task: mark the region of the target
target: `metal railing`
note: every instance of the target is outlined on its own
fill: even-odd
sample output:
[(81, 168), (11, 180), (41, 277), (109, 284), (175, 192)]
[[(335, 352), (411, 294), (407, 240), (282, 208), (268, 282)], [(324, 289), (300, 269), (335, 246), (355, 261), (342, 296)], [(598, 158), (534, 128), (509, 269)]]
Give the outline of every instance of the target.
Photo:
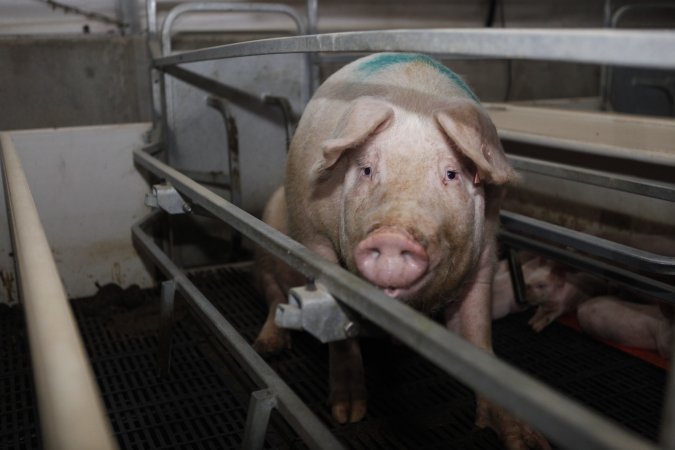
[[(142, 150), (138, 150), (133, 153), (135, 162), (156, 176), (167, 181), (178, 191), (200, 207), (227, 223), (238, 231), (306, 276), (323, 284), (336, 297), (345, 304), (406, 344), (459, 380), (530, 423), (553, 441), (572, 449), (585, 448), (608, 449), (646, 449), (655, 448), (642, 438), (589, 411), (583, 407), (493, 356), (477, 348), (420, 313), (401, 303), (395, 302), (374, 286), (335, 264), (325, 261), (303, 246), (240, 209)], [(139, 229), (135, 227), (134, 236), (140, 236)], [(244, 351), (253, 351), (247, 343)], [(262, 383), (261, 388), (274, 387)], [(177, 275), (172, 272), (168, 275), (173, 278)]]
[(2, 171), (10, 229), (19, 283), (20, 298), (25, 312), (33, 371), (38, 403), (43, 445), (47, 449), (62, 450), (117, 449), (94, 377), (62, 284), (19, 158), (11, 137), (9, 133), (0, 133), (0, 147)]
[[(459, 380), (530, 423), (557, 444), (567, 448), (627, 449), (658, 448), (653, 444), (565, 397), (493, 356), (478, 349), (407, 306), (391, 300), (375, 287), (336, 265), (326, 262), (301, 245), (273, 229), (142, 150), (133, 153), (136, 163), (173, 186), (180, 193), (284, 261), (307, 277), (321, 282), (338, 300), (390, 333)], [(236, 57), (285, 53), (407, 51), (493, 58), (513, 58), (669, 68), (675, 68), (675, 32), (655, 32), (610, 30), (530, 30), (461, 29), (457, 30), (411, 30), (339, 33), (271, 39), (227, 45), (169, 55), (155, 59), (153, 67), (170, 75), (175, 66), (186, 63)], [(675, 430), (673, 423), (675, 382), (670, 378), (661, 436), (661, 448), (674, 448)], [(624, 190), (657, 197), (672, 201), (672, 186), (665, 184), (644, 187), (640, 181), (624, 177), (621, 182)], [(584, 242), (591, 248), (621, 254), (630, 260), (634, 255), (630, 249), (598, 246), (598, 241), (587, 242), (580, 236), (560, 233), (560, 240), (565, 244)], [(541, 244), (506, 231), (501, 238), (514, 248)], [(612, 174), (584, 173), (583, 180), (611, 187)], [(567, 168), (542, 164), (543, 169), (566, 177)], [(170, 278), (179, 279), (182, 275), (166, 268), (171, 263), (164, 259), (159, 263)], [(562, 255), (560, 247), (550, 246), (538, 248), (554, 257)], [(261, 388), (275, 389), (258, 375), (251, 374)], [(671, 301), (673, 287), (664, 283), (664, 298)], [(144, 251), (155, 252), (146, 236), (142, 239)], [(657, 256), (650, 262), (671, 267), (672, 261), (664, 261)], [(571, 251), (566, 257), (575, 263), (583, 260)], [(521, 158), (519, 163), (535, 169), (536, 164)], [(225, 333), (221, 333), (223, 344), (233, 348)], [(142, 237), (142, 227), (136, 226), (133, 234)], [(613, 148), (602, 147), (601, 151), (611, 156)], [(251, 347), (242, 347), (234, 351), (248, 353)], [(630, 271), (617, 274), (633, 279)], [(301, 426), (301, 437), (311, 431)], [(164, 257), (152, 255), (156, 261)], [(201, 301), (201, 294), (192, 292)]]

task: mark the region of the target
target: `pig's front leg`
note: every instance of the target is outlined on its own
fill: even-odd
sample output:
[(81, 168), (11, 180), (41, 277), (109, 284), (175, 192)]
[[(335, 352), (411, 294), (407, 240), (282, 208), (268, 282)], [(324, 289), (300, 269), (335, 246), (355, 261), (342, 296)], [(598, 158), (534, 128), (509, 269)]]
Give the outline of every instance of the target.
[(364, 378), (364, 373), (359, 342), (355, 339), (336, 342), (329, 344), (329, 401), (333, 418), (339, 423), (358, 422), (365, 416), (367, 405), (367, 397)]
[(285, 272), (285, 275), (290, 278), (297, 278), (292, 272), (290, 268), (284, 267), (282, 263), (271, 256), (271, 255), (267, 254), (257, 260), (259, 267), (258, 282), (268, 305), (268, 313), (264, 324), (253, 344), (254, 349), (259, 353), (265, 354), (278, 352), (291, 347), (291, 340), (289, 331), (281, 328), (275, 323), (275, 317), (278, 304), (287, 303), (286, 287), (289, 283), (280, 281), (277, 275)]
[[(492, 354), (491, 329), (491, 294), (494, 265), (491, 255), (486, 251), (483, 255), (478, 275), (458, 308), (449, 307), (446, 311), (446, 324), (448, 328), (476, 346)], [(550, 450), (550, 445), (544, 437), (524, 423), (500, 407), (478, 394), (477, 393), (476, 425), (480, 427), (491, 427), (496, 431), (506, 448), (510, 450), (533, 449)]]

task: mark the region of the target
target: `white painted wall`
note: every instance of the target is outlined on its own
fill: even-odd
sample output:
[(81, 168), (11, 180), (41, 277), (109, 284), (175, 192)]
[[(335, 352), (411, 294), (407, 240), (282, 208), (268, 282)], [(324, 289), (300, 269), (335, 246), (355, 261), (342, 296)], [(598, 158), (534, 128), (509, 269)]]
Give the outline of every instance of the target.
[[(113, 281), (124, 287), (134, 284), (150, 287), (153, 281), (132, 246), (130, 229), (133, 223), (140, 219), (150, 211), (144, 204), (144, 194), (150, 190), (145, 181), (133, 166), (132, 150), (143, 146), (143, 135), (151, 126), (146, 123), (120, 125), (22, 131), (10, 133), (21, 160), (61, 277), (70, 298), (89, 296), (96, 292), (95, 281), (102, 285)], [(13, 263), (3, 193), (0, 208), (0, 272), (13, 274)], [(10, 298), (4, 286), (0, 291), (0, 302), (8, 303), (16, 301), (15, 291)]]

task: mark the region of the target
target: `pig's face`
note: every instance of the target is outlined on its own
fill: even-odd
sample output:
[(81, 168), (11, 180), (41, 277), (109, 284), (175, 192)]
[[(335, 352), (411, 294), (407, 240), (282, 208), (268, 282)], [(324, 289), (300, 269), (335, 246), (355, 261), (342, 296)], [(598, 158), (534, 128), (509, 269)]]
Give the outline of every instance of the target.
[[(384, 290), (388, 295), (411, 301), (434, 298), (442, 289), (455, 287), (477, 259), (483, 222), (483, 189), (474, 183), (475, 168), (461, 158), (436, 122), (429, 117), (420, 117), (400, 110), (391, 119), (391, 123), (361, 146), (347, 155), (342, 204), (344, 209), (341, 215), (343, 222), (340, 227), (340, 250), (347, 266)], [(424, 305), (415, 305), (422, 309), (429, 309)]]
[(355, 102), (340, 125), (335, 137), (323, 144), (325, 160), (322, 175), (324, 179), (334, 177), (343, 178), (340, 203), (338, 252), (346, 267), (381, 288), (389, 295), (403, 300), (420, 310), (428, 312), (455, 299), (450, 295), (461, 295), (461, 290), (457, 289), (476, 265), (483, 246), (483, 232), (485, 221), (485, 198), (481, 177), (490, 177), (461, 148), (467, 145), (474, 145), (483, 156), (480, 135), (468, 143), (452, 114), (452, 109), (442, 108), (424, 112), (412, 111), (379, 100), (363, 99)]

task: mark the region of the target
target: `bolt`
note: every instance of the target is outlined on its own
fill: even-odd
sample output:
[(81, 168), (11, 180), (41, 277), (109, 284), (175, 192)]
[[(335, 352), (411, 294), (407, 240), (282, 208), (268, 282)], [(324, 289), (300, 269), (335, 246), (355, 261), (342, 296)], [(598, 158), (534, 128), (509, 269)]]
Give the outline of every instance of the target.
[(191, 213), (192, 209), (191, 208), (187, 203), (183, 203), (183, 204), (182, 208), (185, 213)]
[(359, 333), (359, 326), (357, 323), (350, 321), (344, 327), (344, 331), (346, 335), (346, 336), (351, 338), (356, 337)]

